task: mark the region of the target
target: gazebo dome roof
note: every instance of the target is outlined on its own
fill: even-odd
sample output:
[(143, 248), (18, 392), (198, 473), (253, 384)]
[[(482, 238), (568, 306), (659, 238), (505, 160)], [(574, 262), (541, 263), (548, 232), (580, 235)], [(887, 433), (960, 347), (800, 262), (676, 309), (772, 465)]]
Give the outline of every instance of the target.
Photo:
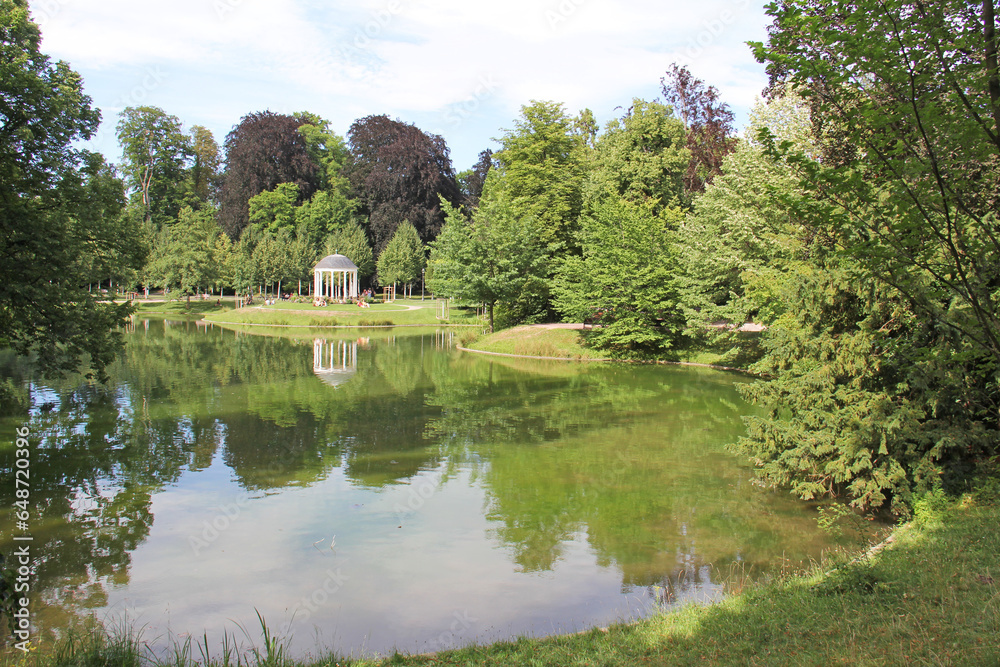
[(339, 254), (334, 254), (326, 257), (318, 262), (314, 269), (322, 269), (345, 270), (353, 271), (359, 269), (350, 259), (343, 255)]

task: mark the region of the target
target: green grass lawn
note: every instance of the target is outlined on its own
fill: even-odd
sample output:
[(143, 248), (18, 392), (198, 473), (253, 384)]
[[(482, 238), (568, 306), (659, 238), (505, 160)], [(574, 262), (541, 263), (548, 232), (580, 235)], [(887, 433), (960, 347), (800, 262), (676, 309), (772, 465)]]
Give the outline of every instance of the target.
[(528, 326), (519, 326), (497, 332), (483, 337), (470, 343), (467, 347), (474, 350), (497, 353), (530, 356), (560, 358), (581, 360), (590, 359), (601, 359), (606, 356), (599, 351), (584, 347), (581, 329), (550, 329)]
[(136, 314), (201, 315), (231, 311), (235, 309), (235, 303), (232, 297), (223, 298), (220, 306), (216, 305), (218, 297), (208, 300), (192, 298), (189, 305), (186, 300), (145, 301), (137, 303)]
[[(518, 326), (481, 337), (464, 346), (471, 350), (505, 354), (578, 360), (595, 360), (607, 358), (607, 353), (588, 347), (586, 341), (587, 329), (578, 328), (570, 329), (549, 329), (533, 326)], [(723, 359), (723, 354), (712, 350), (693, 349), (680, 351), (678, 360), (685, 363), (716, 365)]]
[(440, 302), (401, 299), (387, 304), (374, 303), (368, 308), (360, 308), (353, 304), (336, 304), (320, 308), (314, 307), (311, 303), (279, 302), (273, 305), (255, 304), (241, 309), (216, 312), (206, 315), (205, 320), (220, 323), (283, 326), (329, 327), (334, 326), (402, 326), (423, 325), (427, 326), (456, 325), (474, 325), (480, 322), (474, 309), (451, 306), (446, 313), (447, 319), (441, 319)]

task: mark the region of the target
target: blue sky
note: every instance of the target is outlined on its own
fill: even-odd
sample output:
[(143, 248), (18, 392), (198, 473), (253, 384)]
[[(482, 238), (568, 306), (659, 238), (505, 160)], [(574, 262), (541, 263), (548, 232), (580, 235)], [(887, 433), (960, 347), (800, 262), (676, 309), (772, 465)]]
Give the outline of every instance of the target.
[(305, 110), (324, 116), (341, 136), (355, 119), (372, 114), (386, 114), (445, 137), (457, 171), (468, 168), (518, 116), (520, 107), (533, 99), (561, 101), (571, 113), (590, 107), (602, 125), (622, 112), (635, 97), (651, 100), (660, 96), (659, 79), (673, 61), (687, 66), (696, 76), (717, 87), (742, 126), (767, 77), (744, 42), (767, 38), (763, 0), (629, 0), (507, 0), (500, 2), (445, 0), (364, 0), (327, 2), (302, 0), (30, 0), (32, 15), (42, 28), (44, 53), (69, 62), (83, 77), (86, 91), (103, 114), (102, 130), (92, 144), (112, 161), (121, 159), (113, 132), (118, 113), (127, 106), (154, 105), (178, 117), (186, 126), (208, 126), (220, 144), (244, 114), (267, 109), (284, 114)]

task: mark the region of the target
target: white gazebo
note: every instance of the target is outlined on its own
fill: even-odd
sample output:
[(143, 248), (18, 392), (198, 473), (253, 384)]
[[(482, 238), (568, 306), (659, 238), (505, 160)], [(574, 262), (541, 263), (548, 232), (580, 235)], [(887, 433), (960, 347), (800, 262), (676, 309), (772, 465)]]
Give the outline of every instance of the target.
[(356, 299), (359, 295), (358, 268), (349, 258), (340, 254), (333, 254), (322, 259), (314, 268), (314, 298), (327, 298), (332, 300), (343, 301)]

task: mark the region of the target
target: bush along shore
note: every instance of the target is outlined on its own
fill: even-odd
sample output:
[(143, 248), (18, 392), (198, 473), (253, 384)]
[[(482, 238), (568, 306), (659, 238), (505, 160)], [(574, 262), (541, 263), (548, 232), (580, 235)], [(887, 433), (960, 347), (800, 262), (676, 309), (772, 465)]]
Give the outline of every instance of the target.
[(641, 620), (568, 636), (516, 639), (433, 654), (368, 657), (331, 656), (305, 661), (293, 659), (261, 618), (261, 637), (252, 648), (238, 648), (234, 636), (225, 649), (213, 651), (190, 642), (176, 646), (169, 659), (155, 660), (138, 631), (97, 628), (68, 634), (58, 645), (36, 645), (26, 654), (8, 649), (0, 664), (47, 667), (61, 665), (289, 666), (308, 667), (407, 665), (582, 665), (879, 665), (1000, 664), (1000, 530), (1000, 479), (994, 474), (983, 478), (976, 490), (954, 498), (940, 492), (930, 493), (915, 502), (912, 518), (877, 547), (834, 556), (804, 572), (751, 585), (721, 602), (707, 606), (691, 605)]

